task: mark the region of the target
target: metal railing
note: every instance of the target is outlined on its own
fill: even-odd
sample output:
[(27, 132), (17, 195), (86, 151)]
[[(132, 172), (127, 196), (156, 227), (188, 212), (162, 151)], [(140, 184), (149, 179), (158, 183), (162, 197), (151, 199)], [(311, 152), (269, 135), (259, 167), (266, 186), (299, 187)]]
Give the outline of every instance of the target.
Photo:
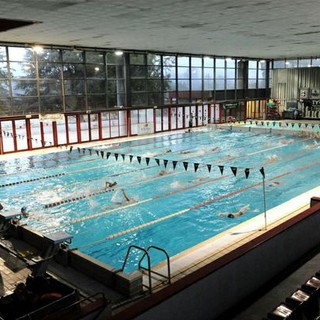
[[(150, 245), (147, 249), (134, 245), (130, 245), (127, 251), (122, 268), (121, 270), (124, 271), (126, 265), (128, 260), (128, 258), (132, 249), (136, 249), (141, 251), (144, 253), (143, 254), (138, 264), (138, 268), (147, 271), (148, 277), (148, 281), (149, 285), (145, 287), (147, 287), (150, 293), (152, 293), (152, 279), (151, 274), (155, 274), (162, 277), (166, 279), (168, 284), (171, 284), (171, 280), (170, 261), (169, 256), (167, 252), (162, 248), (156, 246)], [(166, 258), (168, 275), (166, 276), (157, 272), (152, 270), (151, 267), (151, 259), (149, 253), (150, 249), (154, 249), (160, 251), (165, 254)], [(145, 257), (147, 257), (147, 268), (143, 267), (141, 264)]]

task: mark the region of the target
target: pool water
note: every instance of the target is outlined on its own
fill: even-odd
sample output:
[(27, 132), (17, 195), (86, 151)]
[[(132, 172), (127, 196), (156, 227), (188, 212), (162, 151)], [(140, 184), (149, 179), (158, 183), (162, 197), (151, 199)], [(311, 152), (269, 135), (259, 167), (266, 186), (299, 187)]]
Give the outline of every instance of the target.
[[(265, 197), (268, 210), (319, 185), (320, 163), (318, 140), (312, 138), (250, 132), (239, 132), (224, 130), (182, 133), (90, 147), (75, 147), (51, 154), (22, 157), (0, 162), (0, 192), (1, 202), (7, 210), (19, 210), (23, 205), (29, 209), (30, 216), (24, 220), (31, 227), (45, 234), (61, 230), (73, 235), (72, 247), (116, 268), (121, 268), (129, 246), (133, 244), (144, 248), (154, 245), (165, 249), (171, 257), (238, 224), (264, 212), (263, 176), (260, 169), (264, 167), (266, 192)], [(125, 272), (134, 270), (141, 257), (141, 252), (134, 252), (129, 258)], [(236, 219), (227, 219), (226, 215), (248, 205), (250, 209)], [(117, 185), (105, 193), (105, 181), (116, 181)], [(153, 264), (163, 260), (163, 255), (155, 252), (151, 258)], [(123, 189), (131, 201), (126, 202), (120, 189)]]

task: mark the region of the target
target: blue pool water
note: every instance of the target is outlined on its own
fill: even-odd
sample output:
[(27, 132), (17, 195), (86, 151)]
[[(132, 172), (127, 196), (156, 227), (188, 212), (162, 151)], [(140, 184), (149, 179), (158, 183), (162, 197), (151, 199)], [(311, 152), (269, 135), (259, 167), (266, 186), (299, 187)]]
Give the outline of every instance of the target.
[[(264, 208), (261, 167), (264, 167), (266, 182), (266, 200), (267, 210), (319, 185), (320, 167), (319, 147), (316, 139), (252, 132), (238, 132), (218, 130), (176, 134), (124, 142), (117, 144), (72, 149), (44, 155), (17, 158), (0, 162), (0, 191), (1, 203), (9, 210), (19, 210), (23, 205), (28, 207), (30, 216), (24, 220), (28, 225), (45, 234), (61, 230), (73, 235), (72, 246), (87, 254), (116, 268), (121, 268), (128, 247), (132, 244), (146, 248), (150, 245), (162, 247), (172, 256), (263, 212)], [(246, 205), (250, 205), (249, 210), (237, 219), (229, 219), (218, 214), (236, 211)], [(137, 253), (130, 256), (126, 271), (134, 270), (141, 256)], [(106, 181), (116, 181), (117, 185), (109, 192), (104, 192)], [(132, 201), (126, 203), (119, 189), (124, 189)], [(161, 261), (164, 256), (155, 254), (152, 258), (153, 263)], [(249, 168), (249, 177), (245, 175), (245, 168)], [(166, 175), (160, 175), (161, 170), (166, 170)]]

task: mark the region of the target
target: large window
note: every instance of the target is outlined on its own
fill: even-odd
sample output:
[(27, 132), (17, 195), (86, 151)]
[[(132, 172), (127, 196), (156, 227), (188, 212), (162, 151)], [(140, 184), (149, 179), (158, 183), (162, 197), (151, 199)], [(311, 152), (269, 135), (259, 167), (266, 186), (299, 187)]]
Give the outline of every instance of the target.
[[(267, 62), (256, 60), (245, 61), (241, 59), (198, 55), (137, 52), (126, 52), (122, 55), (116, 55), (112, 50), (94, 49), (54, 48), (50, 47), (39, 50), (17, 44), (16, 46), (0, 46), (0, 115), (9, 115), (45, 112), (90, 111), (123, 106), (159, 106), (167, 104), (179, 104), (204, 101), (235, 99), (239, 90), (254, 89), (265, 89), (267, 81), (266, 68)], [(288, 68), (288, 63), (300, 67), (312, 65), (320, 65), (318, 59), (274, 60), (273, 67), (281, 65)], [(247, 93), (241, 92), (243, 97)]]

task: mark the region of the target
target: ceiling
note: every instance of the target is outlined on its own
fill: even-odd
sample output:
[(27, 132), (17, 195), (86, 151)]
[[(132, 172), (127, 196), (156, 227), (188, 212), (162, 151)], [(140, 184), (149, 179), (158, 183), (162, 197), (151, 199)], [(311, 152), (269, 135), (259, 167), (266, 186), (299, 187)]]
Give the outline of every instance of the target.
[(89, 47), (181, 53), (253, 58), (284, 58), (320, 56), (320, 9), (318, 0), (284, 0), (280, 1), (240, 0), (23, 0), (0, 0), (0, 19), (18, 20), (36, 22), (30, 25), (7, 30), (5, 22), (0, 22), (0, 42), (11, 42), (82, 47)]

